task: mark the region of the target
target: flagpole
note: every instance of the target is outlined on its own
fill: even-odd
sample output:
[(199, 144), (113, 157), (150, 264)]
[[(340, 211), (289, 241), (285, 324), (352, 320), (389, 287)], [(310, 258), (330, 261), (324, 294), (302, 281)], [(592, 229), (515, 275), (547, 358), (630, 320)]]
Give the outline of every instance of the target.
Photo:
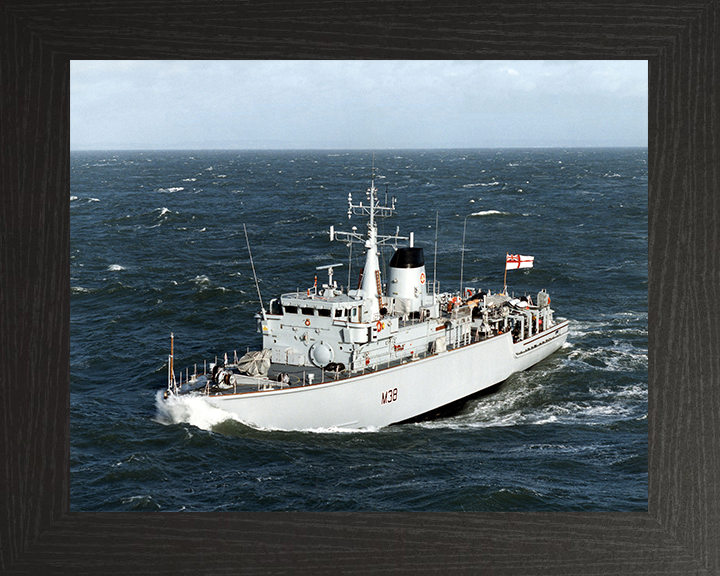
[(508, 254), (506, 251), (506, 262), (504, 276), (504, 281), (503, 283), (504, 287), (503, 292), (506, 296), (507, 295), (506, 286), (507, 266), (507, 260)]

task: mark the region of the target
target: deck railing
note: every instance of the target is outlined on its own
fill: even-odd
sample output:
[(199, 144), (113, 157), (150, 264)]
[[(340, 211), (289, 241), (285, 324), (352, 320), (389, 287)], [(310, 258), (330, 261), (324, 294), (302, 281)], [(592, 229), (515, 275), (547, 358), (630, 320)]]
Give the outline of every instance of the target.
[[(424, 341), (424, 348), (410, 355), (400, 357), (393, 351), (385, 351), (372, 355), (362, 356), (354, 360), (348, 371), (327, 371), (321, 368), (302, 371), (302, 378), (298, 372), (298, 383), (302, 386), (314, 383), (322, 383), (341, 380), (360, 374), (360, 375), (397, 366), (438, 354), (434, 346), (435, 341), (428, 339)], [(478, 330), (464, 330), (462, 325), (451, 329), (447, 337), (445, 350), (449, 351), (461, 348), (487, 338)], [(176, 393), (182, 388), (183, 384), (187, 386), (197, 381), (202, 376), (208, 377), (207, 362), (203, 362), (203, 371), (198, 373), (198, 365), (194, 364), (194, 371), (192, 376), (189, 372), (189, 367), (179, 373), (179, 379), (173, 373), (172, 386)], [(242, 375), (243, 383), (234, 382), (233, 392), (237, 393), (238, 386), (247, 385), (254, 381), (258, 391), (269, 390), (288, 387), (288, 384), (265, 378)], [(227, 367), (237, 366), (238, 362), (237, 349), (230, 353), (224, 354), (220, 357), (232, 358), (233, 362), (228, 361)], [(204, 394), (210, 394), (211, 387), (209, 379), (203, 390)], [(413, 319), (407, 323), (417, 323), (423, 320)], [(319, 373), (319, 381), (315, 381), (315, 375)], [(539, 333), (543, 332), (554, 326), (548, 326)], [(219, 356), (215, 356), (215, 363), (217, 366)]]

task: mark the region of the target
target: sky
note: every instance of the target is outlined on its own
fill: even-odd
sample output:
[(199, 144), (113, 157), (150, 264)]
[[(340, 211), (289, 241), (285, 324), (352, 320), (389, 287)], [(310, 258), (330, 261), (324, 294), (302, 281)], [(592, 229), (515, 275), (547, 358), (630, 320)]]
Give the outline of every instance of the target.
[(648, 61), (482, 61), (472, 60), (450, 61), (289, 60), (279, 61), (76, 61), (71, 61), (71, 150), (244, 149), (408, 149), (526, 147), (577, 147), (648, 146)]

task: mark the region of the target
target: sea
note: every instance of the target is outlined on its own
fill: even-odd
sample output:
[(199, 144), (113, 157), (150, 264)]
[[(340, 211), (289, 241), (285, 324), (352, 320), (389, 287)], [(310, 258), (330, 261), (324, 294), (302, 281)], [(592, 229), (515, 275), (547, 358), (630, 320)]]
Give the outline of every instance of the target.
[[(356, 511), (647, 511), (648, 499), (648, 152), (646, 148), (535, 148), (531, 149), (272, 151), (100, 151), (71, 153), (70, 504), (71, 511)], [(468, 288), (502, 290), (506, 253), (534, 256), (534, 267), (507, 272), (507, 291), (518, 296), (547, 289), (556, 318), (570, 319), (568, 342), (553, 355), (439, 419), (360, 431), (323, 430), (288, 432), (255, 429), (197, 397), (164, 403), (172, 334), (177, 370), (262, 346), (254, 318), (262, 301), (327, 280), (318, 265), (345, 263), (334, 271), (339, 285), (356, 287), (362, 263), (361, 249), (329, 240), (328, 229), (364, 231), (366, 223), (359, 215), (348, 221), (348, 193), (363, 202), (373, 174), (381, 202), (395, 198), (397, 214), (379, 221), (380, 234), (414, 234), (415, 245), (424, 248), (427, 273), (445, 292)], [(381, 269), (388, 265), (394, 249), (388, 245), (381, 254)], [(258, 281), (256, 287), (248, 244)]]

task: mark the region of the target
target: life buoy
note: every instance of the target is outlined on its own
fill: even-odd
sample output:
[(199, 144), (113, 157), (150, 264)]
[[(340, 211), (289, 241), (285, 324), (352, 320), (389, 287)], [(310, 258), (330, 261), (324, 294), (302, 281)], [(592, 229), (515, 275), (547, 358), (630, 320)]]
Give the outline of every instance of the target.
[(420, 283), (423, 284), (425, 283), (426, 277), (424, 271), (420, 276)]
[(310, 326), (311, 323), (309, 319), (306, 319), (305, 321), (305, 325), (308, 326)]
[(376, 329), (379, 333), (382, 330), (383, 326), (381, 321), (377, 321), (376, 325)]
[(370, 361), (369, 355), (366, 354), (366, 358), (365, 363), (367, 365), (369, 365)]

